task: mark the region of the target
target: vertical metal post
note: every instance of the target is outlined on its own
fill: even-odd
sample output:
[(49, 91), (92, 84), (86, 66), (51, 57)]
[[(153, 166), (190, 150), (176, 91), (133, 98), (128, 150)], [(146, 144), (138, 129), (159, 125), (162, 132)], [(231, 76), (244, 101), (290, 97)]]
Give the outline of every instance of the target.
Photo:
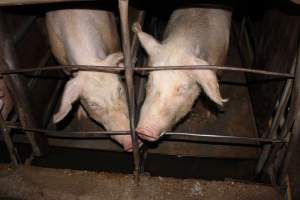
[(5, 143), (10, 156), (12, 166), (15, 167), (17, 167), (20, 162), (19, 156), (16, 149), (15, 148), (10, 136), (10, 133), (11, 129), (7, 128), (5, 124), (5, 120), (3, 118), (1, 114), (0, 115), (0, 128), (3, 135), (3, 138)]
[(140, 167), (140, 158), (138, 146), (138, 139), (135, 132), (135, 104), (134, 93), (133, 74), (132, 63), (131, 59), (130, 36), (129, 30), (128, 13), (129, 0), (119, 0), (119, 9), (121, 21), (122, 44), (123, 51), (124, 55), (125, 65), (125, 74), (127, 89), (129, 109), (130, 121), (131, 135), (133, 147), (134, 169), (134, 174), (137, 181), (139, 177)]
[[(19, 116), (22, 126), (29, 127), (38, 127), (34, 117), (32, 110), (31, 104), (29, 98), (29, 93), (23, 79), (17, 75), (8, 75), (4, 76), (4, 80), (13, 99), (18, 112)], [(2, 13), (0, 13), (0, 62), (2, 70), (16, 70), (18, 65), (17, 61), (17, 57), (12, 39), (7, 31)], [(42, 149), (45, 151), (47, 147), (47, 142), (46, 138), (39, 135), (35, 133), (30, 132), (26, 132), (26, 134), (32, 147), (34, 156), (42, 156)]]

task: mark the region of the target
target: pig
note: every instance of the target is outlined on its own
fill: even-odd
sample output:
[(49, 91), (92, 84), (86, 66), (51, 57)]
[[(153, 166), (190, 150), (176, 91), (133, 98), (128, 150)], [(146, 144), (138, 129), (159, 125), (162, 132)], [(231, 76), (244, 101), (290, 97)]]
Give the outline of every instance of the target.
[[(149, 57), (149, 66), (176, 66), (199, 65), (220, 65), (224, 64), (227, 54), (229, 43), (231, 20), (231, 12), (223, 9), (196, 7), (198, 8), (181, 8), (177, 9), (172, 13), (163, 36), (162, 42), (158, 41), (150, 35), (142, 31), (140, 25), (136, 23), (133, 26), (133, 31), (137, 33), (139, 40)], [(150, 141), (154, 141), (160, 138), (161, 134), (171, 128), (190, 111), (201, 90), (214, 102), (218, 105), (222, 106), (227, 100), (222, 98), (220, 92), (216, 72), (212, 70), (168, 70), (164, 71), (153, 71), (149, 73), (146, 91), (146, 97), (141, 109), (138, 125), (136, 130), (141, 138)]]
[[(114, 14), (109, 11), (90, 9), (65, 9), (49, 11), (46, 15), (46, 22), (51, 49), (58, 62), (64, 65), (88, 65), (111, 66), (122, 66), (123, 55), (120, 51), (119, 39)], [(129, 131), (130, 129), (126, 92), (118, 74), (105, 72), (81, 71), (72, 74), (73, 76), (67, 83), (64, 90), (60, 106), (53, 118), (54, 123), (61, 121), (70, 111), (74, 102), (78, 100), (89, 117), (103, 125), (106, 130), (111, 131)], [(125, 151), (132, 151), (132, 144), (130, 135), (115, 135), (111, 137), (122, 145)]]

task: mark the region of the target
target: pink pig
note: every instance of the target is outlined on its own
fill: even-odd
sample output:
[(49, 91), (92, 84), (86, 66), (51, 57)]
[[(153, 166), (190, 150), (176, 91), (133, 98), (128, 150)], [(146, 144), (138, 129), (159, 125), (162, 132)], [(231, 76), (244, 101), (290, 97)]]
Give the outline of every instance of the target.
[[(159, 42), (147, 33), (143, 32), (138, 24), (134, 25), (133, 29), (138, 35), (139, 40), (149, 56), (149, 66), (173, 66), (196, 65), (220, 65), (224, 64), (227, 54), (229, 42), (231, 19), (231, 12), (226, 10), (209, 8), (182, 8), (174, 11), (168, 23), (162, 42)], [(138, 126), (136, 130), (140, 135), (141, 138), (151, 141), (157, 140), (164, 131), (169, 130), (190, 111), (201, 90), (214, 102), (219, 105), (223, 105), (226, 100), (221, 97), (217, 77), (215, 71), (211, 70), (176, 70), (168, 71), (154, 71), (150, 73), (148, 80), (146, 97), (141, 110)]]
[[(62, 10), (56, 10), (48, 12), (46, 16), (46, 20), (50, 43), (53, 53), (60, 63), (66, 65), (88, 65), (111, 66), (120, 66), (123, 59), (123, 55), (120, 51), (119, 39), (114, 14), (108, 11), (85, 9), (64, 9)], [(103, 72), (79, 71), (70, 79), (66, 85), (58, 112), (54, 116), (54, 122), (56, 123), (62, 120), (72, 108), (72, 104), (77, 100), (79, 100), (84, 109), (90, 117), (100, 123), (109, 131), (130, 131), (129, 123), (128, 108), (126, 98), (126, 92), (118, 74)], [(130, 135), (116, 135), (111, 137), (122, 145), (126, 151), (132, 151), (132, 144)]]

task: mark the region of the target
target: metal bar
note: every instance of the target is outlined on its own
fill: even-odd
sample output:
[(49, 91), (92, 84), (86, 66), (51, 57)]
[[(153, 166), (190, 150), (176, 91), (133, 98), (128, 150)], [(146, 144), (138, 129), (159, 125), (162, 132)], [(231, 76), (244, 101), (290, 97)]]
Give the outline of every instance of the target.
[[(165, 132), (159, 137), (169, 136), (173, 139), (186, 139), (191, 140), (191, 137), (197, 139), (193, 141), (197, 141), (214, 142), (223, 143), (236, 144), (247, 145), (247, 144), (251, 145), (251, 144), (255, 145), (259, 145), (259, 143), (287, 143), (286, 139), (281, 139), (273, 138), (275, 139), (269, 138), (253, 138), (249, 137), (229, 136), (221, 135), (203, 134), (187, 133), (169, 132)], [(183, 136), (185, 137), (180, 137)]]
[(288, 78), (293, 78), (295, 77), (291, 74), (286, 73), (272, 72), (264, 70), (251, 69), (245, 68), (235, 67), (227, 66), (207, 65), (188, 65), (184, 66), (162, 66), (148, 67), (138, 68), (134, 68), (135, 71), (149, 71), (168, 70), (205, 70), (203, 69), (216, 70), (234, 71), (250, 73), (267, 75), (280, 76)]
[[(137, 71), (137, 72), (141, 71), (176, 70), (203, 70), (207, 69), (214, 70), (221, 70), (230, 71), (243, 72), (257, 74), (274, 76), (278, 76), (289, 79), (293, 79), (294, 75), (293, 74), (285, 73), (274, 72), (263, 70), (252, 69), (237, 67), (226, 66), (206, 65), (189, 65), (187, 66), (168, 66), (146, 67), (132, 67), (132, 71)], [(2, 71), (1, 70), (0, 75), (7, 75), (12, 74), (27, 73), (35, 71), (48, 71), (53, 70), (66, 69), (76, 71), (97, 71), (118, 72), (126, 70), (123, 67), (105, 66), (78, 65), (59, 65), (57, 66), (52, 66), (36, 68), (17, 69), (13, 70), (8, 70)]]
[(115, 135), (128, 135), (131, 133), (128, 131), (62, 131), (43, 129), (35, 128), (23, 127), (15, 124), (9, 123), (6, 126), (9, 128), (25, 131), (29, 131), (39, 133), (46, 133), (44, 134), (50, 137), (65, 138), (67, 137), (70, 138), (100, 138), (104, 136)]
[[(294, 80), (291, 79), (287, 80), (281, 97), (279, 103), (277, 110), (273, 119), (273, 121), (270, 130), (263, 135), (263, 138), (272, 138), (276, 137), (277, 131), (279, 124), (280, 119), (283, 115), (286, 109), (290, 95), (292, 90), (293, 81)], [(256, 169), (256, 174), (259, 174), (262, 170), (267, 160), (271, 150), (272, 145), (271, 144), (267, 144), (263, 147)], [(291, 69), (292, 74), (295, 70), (296, 60), (295, 60)]]
[(14, 145), (10, 136), (10, 129), (6, 126), (5, 121), (2, 116), (2, 114), (0, 114), (0, 125), (1, 131), (3, 135), (3, 138), (10, 156), (11, 162), (13, 166), (13, 167), (17, 167), (19, 163), (21, 163), (20, 159), (19, 158), (19, 154), (18, 156), (17, 150), (14, 146)]
[(18, 30), (13, 37), (13, 41), (16, 46), (22, 39), (32, 25), (35, 21), (37, 18), (37, 16), (29, 16), (27, 20), (23, 22), (21, 26)]
[(131, 135), (133, 147), (134, 169), (134, 174), (137, 181), (138, 181), (139, 177), (140, 167), (140, 159), (138, 143), (138, 139), (135, 132), (135, 104), (134, 93), (133, 72), (133, 68), (131, 59), (130, 36), (129, 30), (128, 13), (129, 0), (119, 0), (119, 9), (121, 21), (122, 44), (124, 56), (125, 66), (125, 74), (127, 89), (129, 107), (130, 125), (131, 131)]
[[(4, 76), (4, 80), (13, 99), (17, 109), (19, 116), (21, 122), (23, 126), (27, 126), (36, 127), (37, 125), (34, 118), (29, 99), (26, 84), (24, 84), (24, 80), (20, 77), (15, 75)], [(19, 66), (17, 62), (17, 56), (14, 47), (13, 43), (10, 36), (6, 31), (5, 23), (1, 12), (0, 15), (0, 55), (2, 58), (0, 59), (1, 69), (7, 69), (4, 71), (15, 70)], [(47, 142), (46, 143), (46, 138), (43, 138), (35, 134), (30, 132), (26, 132), (26, 134), (32, 147), (33, 153), (36, 157), (42, 155), (42, 149), (45, 150)]]
[[(167, 136), (172, 139), (186, 140), (190, 141), (207, 142), (212, 142), (232, 144), (249, 145), (259, 145), (262, 143), (286, 143), (288, 139), (279, 138), (281, 139), (275, 138), (254, 138), (248, 137), (230, 136), (210, 134), (183, 133), (177, 132), (169, 132), (169, 131), (161, 134), (160, 138)], [(62, 131), (43, 129), (23, 127), (18, 125), (15, 123), (6, 122), (6, 127), (8, 128), (20, 130), (24, 131), (28, 131), (40, 133), (46, 133), (44, 134), (50, 137), (65, 138), (72, 138), (102, 138), (103, 136), (116, 135), (129, 135), (132, 133), (129, 131)]]
[(100, 66), (80, 65), (58, 65), (56, 66), (39, 67), (31, 68), (25, 68), (21, 69), (7, 70), (0, 72), (1, 75), (20, 74), (38, 71), (50, 71), (55, 70), (66, 69), (76, 71), (101, 71), (113, 72), (124, 71), (124, 68), (120, 67)]
[(0, 6), (12, 6), (19, 5), (36, 4), (43, 4), (54, 3), (71, 2), (83, 2), (96, 1), (94, 0), (1, 0), (0, 2)]

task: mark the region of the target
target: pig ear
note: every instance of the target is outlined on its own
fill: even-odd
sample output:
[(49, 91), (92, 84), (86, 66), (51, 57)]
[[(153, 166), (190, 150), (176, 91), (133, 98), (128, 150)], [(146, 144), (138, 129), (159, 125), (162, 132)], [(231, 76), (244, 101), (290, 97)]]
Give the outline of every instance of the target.
[[(223, 99), (221, 96), (219, 88), (218, 80), (215, 72), (211, 70), (195, 70), (191, 72), (193, 73), (193, 75), (196, 79), (196, 80), (202, 88), (208, 97), (217, 104), (221, 106), (223, 106), (223, 103), (228, 101), (228, 99)], [(200, 65), (207, 64), (207, 63), (199, 59), (195, 58), (196, 63), (193, 64), (196, 65)]]
[(142, 45), (150, 57), (154, 57), (160, 53), (160, 48), (161, 50), (162, 46), (155, 38), (148, 34), (142, 31), (140, 24), (136, 23), (134, 23), (132, 28), (133, 30), (133, 32), (137, 33), (139, 40)]
[(113, 53), (109, 55), (102, 61), (104, 66), (106, 65), (111, 66), (118, 66), (119, 63), (121, 63), (124, 57), (122, 52), (115, 52), (117, 53)]
[(76, 78), (71, 80), (66, 84), (64, 91), (60, 107), (58, 112), (54, 115), (53, 120), (54, 123), (58, 123), (60, 121), (69, 113), (72, 108), (72, 104), (78, 99), (81, 91), (80, 86), (77, 82)]

